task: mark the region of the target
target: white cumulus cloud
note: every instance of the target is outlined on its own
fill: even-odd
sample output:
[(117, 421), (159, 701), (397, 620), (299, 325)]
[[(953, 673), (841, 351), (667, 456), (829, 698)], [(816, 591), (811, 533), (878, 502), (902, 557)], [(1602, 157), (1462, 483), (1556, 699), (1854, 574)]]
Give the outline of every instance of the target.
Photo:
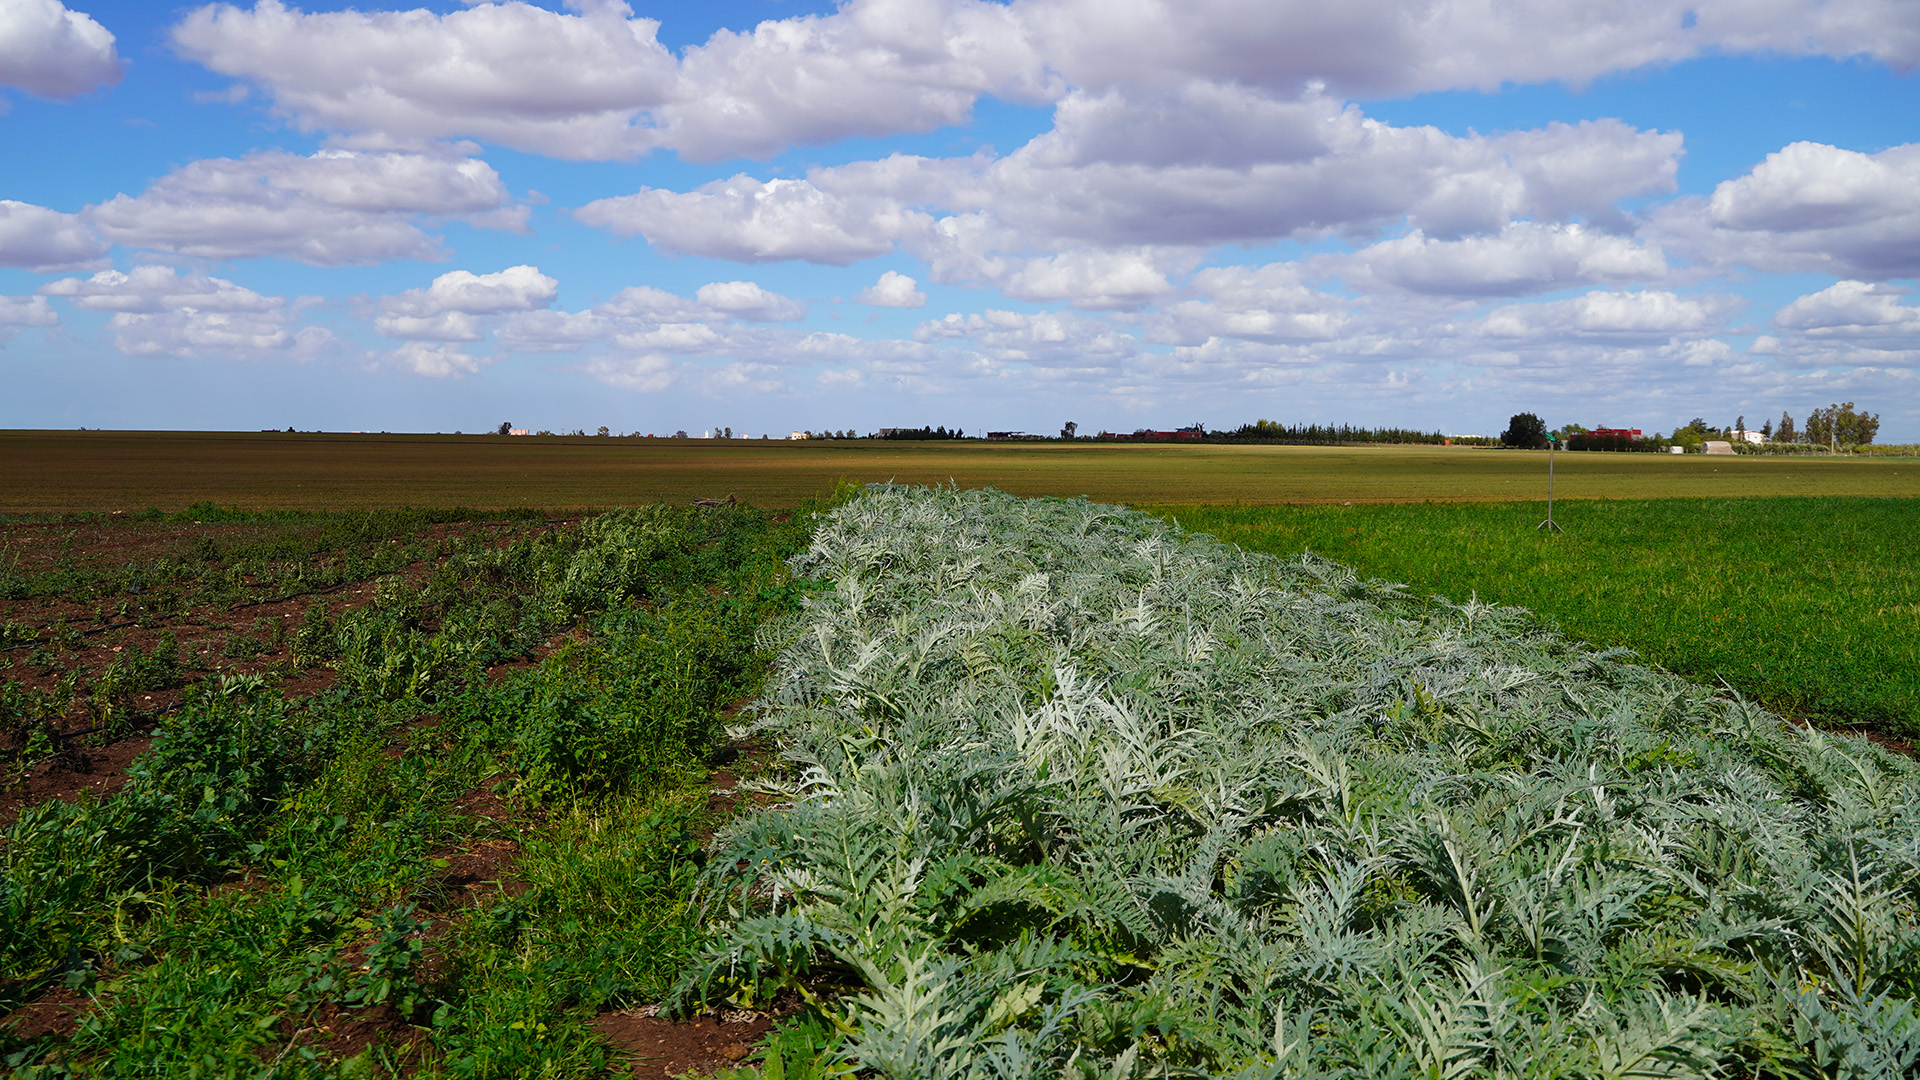
[(579, 221), (627, 236), (639, 234), (666, 250), (750, 262), (796, 259), (839, 266), (889, 252), (911, 216), (890, 198), (832, 196), (807, 181), (778, 179), (762, 182), (741, 174), (683, 193), (645, 187), (635, 194), (596, 200), (574, 212)]
[(303, 127), (427, 137), (469, 136), (570, 160), (618, 160), (665, 146), (694, 161), (772, 155), (792, 144), (918, 131), (965, 121), (982, 93), (1032, 101), (1049, 100), (1056, 80), (1029, 47), (1009, 8), (980, 0), (855, 0), (834, 14), (765, 21), (751, 31), (721, 30), (677, 59), (656, 40), (659, 23), (614, 0), (579, 0), (570, 14), (523, 3), (479, 3), (457, 12), (305, 12), (271, 0), (247, 9), (221, 3), (193, 10), (171, 32), (176, 49), (217, 72), (248, 80)]
[(43, 273), (90, 269), (102, 264), (110, 246), (77, 216), (14, 200), (0, 200), (0, 266), (24, 268)]
[(872, 306), (896, 308), (917, 308), (926, 305), (926, 294), (918, 288), (918, 283), (913, 277), (890, 270), (883, 273), (875, 283), (855, 296), (856, 302)]
[(882, 170), (857, 166), (815, 171), (812, 183), (839, 197), (884, 196), (959, 212), (983, 212), (1035, 240), (1120, 246), (1144, 244), (1195, 245), (1257, 241), (1327, 231), (1364, 232), (1404, 221), (1441, 237), (1500, 229), (1514, 218), (1614, 220), (1622, 199), (1672, 190), (1683, 139), (1676, 133), (1641, 131), (1618, 121), (1587, 121), (1490, 136), (1455, 136), (1431, 127), (1396, 127), (1367, 118), (1356, 108), (1322, 100), (1319, 152), (1301, 157), (1293, 146), (1232, 166), (1177, 162), (1165, 165), (1087, 160), (1068, 129), (1049, 131), (1004, 158), (962, 162), (901, 158)]
[(1799, 297), (1777, 311), (1773, 320), (1777, 326), (1817, 338), (1904, 338), (1909, 347), (1920, 348), (1920, 307), (1899, 302), (1906, 291), (1882, 284), (1845, 280), (1817, 292)]
[(940, 319), (923, 322), (915, 331), (915, 341), (926, 342), (959, 339), (969, 341), (984, 353), (1002, 362), (1075, 367), (1108, 366), (1139, 351), (1139, 340), (1098, 320), (1073, 314), (1049, 312), (1025, 313), (991, 309), (977, 314), (949, 314)]
[(419, 227), (421, 217), (460, 218), (481, 225), (519, 227), (525, 222), (525, 207), (511, 207), (509, 194), (495, 171), (483, 161), (438, 147), (434, 152), (327, 149), (306, 157), (273, 150), (240, 158), (199, 160), (164, 176), (138, 196), (119, 195), (87, 210), (85, 217), (110, 239), (129, 246), (205, 258), (281, 256), (323, 266), (366, 264), (397, 258), (436, 260), (443, 257), (439, 243)]
[(387, 364), (427, 378), (445, 378), (469, 375), (477, 372), (486, 360), (464, 352), (459, 346), (443, 342), (409, 341), (399, 347), (384, 354), (381, 359)]
[(38, 296), (21, 298), (0, 296), (0, 347), (4, 346), (22, 328), (47, 327), (59, 324), (59, 317), (43, 297)]
[(249, 10), (222, 3), (191, 11), (171, 32), (175, 49), (212, 70), (257, 84), (276, 106), (305, 128), (431, 138), (465, 135), (566, 159), (617, 159), (635, 156), (653, 144), (654, 136), (634, 119), (638, 110), (670, 101), (677, 75), (674, 59), (655, 39), (656, 20), (632, 18), (623, 3), (582, 3), (577, 13), (554, 12), (526, 3), (486, 4), (442, 15), (425, 10), (305, 12), (273, 0), (262, 0)]
[(765, 289), (751, 281), (713, 282), (702, 286), (696, 292), (696, 299), (706, 307), (738, 319), (757, 322), (789, 322), (803, 319), (808, 311), (805, 304)]
[(183, 274), (169, 266), (141, 265), (128, 272), (105, 270), (86, 279), (66, 278), (42, 286), (40, 293), (66, 298), (77, 307), (91, 311), (129, 313), (156, 313), (185, 308), (202, 311), (267, 313), (285, 306), (282, 298), (265, 296), (227, 280), (198, 274)]
[(806, 305), (747, 280), (703, 284), (693, 300), (649, 286), (629, 286), (600, 304), (579, 312), (529, 310), (510, 314), (501, 324), (497, 338), (511, 350), (542, 352), (570, 352), (610, 343), (625, 352), (685, 356), (763, 355), (797, 339), (795, 332), (751, 324), (790, 322), (806, 317)]
[[(481, 340), (481, 316), (533, 311), (551, 304), (558, 294), (558, 282), (531, 265), (521, 265), (482, 275), (461, 269), (437, 276), (427, 289), (415, 289), (381, 300), (374, 327), (381, 335), (402, 340), (452, 342)], [(427, 352), (415, 350), (407, 356), (427, 356)], [(409, 360), (407, 365), (419, 368)]]
[(1681, 199), (1655, 216), (1658, 227), (1678, 244), (1708, 261), (1779, 272), (1824, 271), (1847, 277), (1881, 280), (1920, 274), (1920, 142), (1868, 154), (1819, 143), (1797, 141), (1770, 155), (1746, 175), (1719, 184), (1709, 199)]
[(926, 131), (968, 121), (974, 101), (986, 94), (1037, 104), (1055, 96), (1057, 81), (1033, 49), (1013, 7), (979, 0), (851, 0), (833, 14), (764, 21), (750, 32), (718, 31), (705, 44), (687, 49), (680, 67), (676, 101), (651, 111), (662, 144), (693, 160), (712, 161), (739, 156), (768, 157), (794, 144), (817, 144), (853, 137)]
[(1568, 300), (1512, 305), (1492, 311), (1483, 321), (1483, 332), (1492, 339), (1597, 338), (1623, 340), (1667, 339), (1679, 335), (1696, 335), (1722, 329), (1733, 302), (1726, 298), (1684, 297), (1669, 291), (1650, 290), (1629, 292), (1593, 291)]
[(1355, 321), (1347, 299), (1311, 289), (1303, 282), (1297, 265), (1277, 263), (1259, 267), (1215, 267), (1196, 272), (1188, 288), (1197, 297), (1165, 305), (1157, 312), (1140, 320), (1149, 339), (1161, 343), (1195, 347), (1215, 337), (1267, 343), (1332, 341)]
[(1559, 0), (1512, 0), (1496, 5), (1470, 0), (1353, 0), (1335, 5), (1313, 0), (1133, 0), (1120, 11), (1099, 0), (1026, 0), (1012, 5), (1050, 63), (1075, 85), (1094, 88), (1168, 82), (1198, 75), (1280, 90), (1319, 80), (1342, 94), (1377, 98), (1446, 89), (1499, 90), (1503, 84), (1558, 81), (1579, 85), (1609, 73), (1716, 52), (1778, 51), (1803, 55), (1870, 56), (1901, 67), (1920, 63), (1920, 14), (1901, 0), (1636, 0), (1594, 5), (1569, 5)]
[(658, 392), (674, 384), (677, 372), (674, 363), (670, 358), (655, 354), (644, 354), (635, 356), (597, 358), (583, 365), (583, 370), (596, 380), (624, 389), (642, 392)]
[(106, 325), (118, 349), (131, 355), (192, 357), (206, 354), (251, 359), (273, 355), (301, 357), (313, 355), (333, 342), (332, 334), (320, 326), (295, 327), (293, 307), (284, 298), (260, 294), (228, 280), (199, 274), (183, 274), (169, 266), (142, 265), (129, 272), (105, 270), (86, 279), (65, 278), (41, 287), (41, 294), (64, 298), (83, 310), (114, 313)]
[[(1718, 52), (1771, 51), (1802, 55), (1869, 56), (1901, 68), (1920, 62), (1920, 14), (1905, 0), (1643, 0), (1571, 7), (1560, 0), (1359, 0), (1330, 6), (1321, 0), (1130, 0), (1119, 8), (1102, 0), (849, 0), (832, 13), (763, 21), (750, 31), (721, 30), (676, 58), (657, 41), (658, 23), (613, 0), (577, 0), (566, 13), (522, 3), (477, 3), (460, 12), (309, 12), (262, 0), (249, 9), (219, 3), (192, 10), (171, 32), (176, 50), (216, 71), (249, 81), (302, 127), (426, 137), (470, 136), (568, 159), (622, 159), (662, 146), (697, 161), (772, 155), (792, 145), (929, 130), (966, 121), (982, 96), (1027, 103), (1055, 101), (1074, 91), (1149, 95), (1198, 80), (1287, 99), (1314, 85), (1342, 97), (1372, 97), (1550, 80), (1580, 84), (1609, 73)], [(1150, 106), (1137, 116), (1150, 149), (1175, 137), (1212, 162), (1222, 161), (1204, 128), (1174, 132)], [(1295, 130), (1280, 118), (1272, 138), (1285, 142)], [(1277, 118), (1235, 113), (1252, 126)]]
[[(640, 234), (667, 251), (742, 261), (795, 259), (842, 266), (899, 249), (926, 260), (934, 281), (991, 285), (1011, 298), (1098, 308), (1134, 308), (1172, 292), (1169, 275), (1189, 271), (1207, 245), (1340, 235), (1363, 236), (1411, 224), (1426, 243), (1501, 233), (1506, 250), (1532, 246), (1533, 276), (1604, 283), (1626, 279), (1626, 266), (1653, 268), (1663, 257), (1608, 232), (1623, 220), (1621, 200), (1671, 190), (1682, 144), (1679, 134), (1641, 131), (1617, 121), (1593, 121), (1490, 136), (1454, 136), (1430, 127), (1400, 128), (1370, 120), (1354, 108), (1316, 99), (1316, 143), (1248, 149), (1250, 163), (1215, 165), (1093, 160), (1071, 128), (1057, 128), (1008, 155), (945, 159), (903, 156), (814, 170), (806, 179), (734, 177), (682, 193), (653, 188), (588, 204), (575, 213), (581, 221), (626, 235)], [(1416, 263), (1445, 261), (1447, 249), (1397, 253), (1407, 286), (1422, 283)], [(1497, 268), (1489, 268), (1472, 290), (1499, 292)], [(1533, 218), (1531, 237), (1511, 228), (1516, 218)], [(1564, 228), (1577, 218), (1598, 224), (1581, 231)]]
[(1080, 249), (1019, 261), (996, 282), (1003, 293), (1013, 298), (1039, 302), (1064, 301), (1081, 308), (1109, 309), (1138, 307), (1174, 291), (1167, 277), (1170, 262), (1185, 270), (1198, 258), (1190, 252), (1138, 248), (1129, 250), (1105, 251)]
[(115, 36), (89, 15), (69, 9), (57, 0), (9, 0), (0, 6), (0, 86), (13, 86), (45, 98), (70, 99), (119, 82), (124, 67), (115, 49)]
[(1580, 226), (1511, 222), (1497, 233), (1441, 241), (1418, 231), (1373, 245), (1350, 256), (1326, 260), (1328, 269), (1354, 287), (1399, 289), (1436, 296), (1517, 296), (1578, 286), (1659, 280), (1669, 268), (1659, 247)]

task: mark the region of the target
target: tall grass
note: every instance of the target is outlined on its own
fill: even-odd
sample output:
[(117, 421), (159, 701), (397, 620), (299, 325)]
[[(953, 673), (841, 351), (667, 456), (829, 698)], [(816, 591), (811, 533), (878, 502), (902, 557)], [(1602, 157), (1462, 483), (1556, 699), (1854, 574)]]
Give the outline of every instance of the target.
[(1441, 594), (1459, 602), (1470, 597), (1525, 607), (1579, 638), (1599, 645), (1631, 647), (1644, 660), (1708, 683), (1725, 683), (1781, 712), (1846, 725), (1868, 725), (1909, 737), (1920, 735), (1920, 565), (1914, 539), (1920, 536), (1920, 499), (1771, 499), (1559, 502), (1553, 514), (1567, 531), (1552, 536), (1534, 527), (1546, 515), (1542, 504), (1234, 507), (1192, 506), (1154, 508), (1184, 525), (1254, 550), (1286, 556), (1308, 549), (1371, 575), (1406, 583), (1416, 594)]

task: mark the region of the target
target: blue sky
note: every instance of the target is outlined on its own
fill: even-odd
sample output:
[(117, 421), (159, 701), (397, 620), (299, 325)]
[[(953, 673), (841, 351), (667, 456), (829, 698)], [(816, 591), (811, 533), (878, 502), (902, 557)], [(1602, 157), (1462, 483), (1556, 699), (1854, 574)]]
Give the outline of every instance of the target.
[(1881, 441), (1920, 442), (1920, 79), (1920, 6), (1895, 0), (1627, 0), (1581, 15), (1556, 0), (1460, 1), (873, 0), (869, 2), (206, 5), (0, 0), (0, 426), (473, 431), (497, 427), (759, 433), (929, 424), (1052, 431), (1278, 419), (1496, 433), (1517, 410), (1564, 422), (1666, 431), (1693, 417), (1752, 425), (1843, 400), (1882, 415)]

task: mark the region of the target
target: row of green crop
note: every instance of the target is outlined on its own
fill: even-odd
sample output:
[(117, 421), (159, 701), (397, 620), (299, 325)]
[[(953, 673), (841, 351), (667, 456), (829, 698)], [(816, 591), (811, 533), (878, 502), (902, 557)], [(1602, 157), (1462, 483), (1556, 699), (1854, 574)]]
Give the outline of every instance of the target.
[(1517, 608), (1424, 600), (1311, 555), (1275, 560), (1112, 507), (982, 493), (879, 488), (826, 519), (796, 571), (832, 584), (766, 638), (783, 647), (759, 715), (795, 767), (784, 806), (745, 817), (720, 838), (705, 893), (720, 933), (677, 987), (679, 1007), (795, 992), (811, 1004), (785, 1045), (810, 1066), (888, 1077), (1137, 1076), (1354, 1077), (1896, 1076), (1920, 1069), (1920, 767), (1866, 743), (1791, 727), (1755, 706), (1560, 637)]
[(1156, 508), (1179, 523), (1253, 550), (1289, 557), (1307, 549), (1371, 575), (1405, 583), (1418, 595), (1492, 599), (1529, 609), (1576, 637), (1602, 646), (1627, 646), (1649, 662), (1711, 684), (1723, 682), (1781, 712), (1843, 725), (1867, 725), (1910, 738), (1920, 733), (1920, 567), (1913, 557), (1913, 537), (1920, 534), (1920, 499), (1767, 498), (1712, 500), (1588, 500), (1557, 503), (1553, 515), (1564, 531), (1551, 534), (1536, 527), (1547, 511), (1538, 503)]
[[(742, 573), (768, 573), (743, 549), (765, 518), (732, 507), (700, 514), (650, 507), (592, 517), (577, 528), (536, 532), (500, 546), (476, 538), (455, 547), (391, 534), (402, 527), (426, 528), (442, 516), (415, 512), (383, 515), (337, 515), (297, 539), (302, 547), (342, 555), (341, 565), (359, 572), (376, 567), (395, 569), (435, 556), (435, 570), (416, 586), (393, 574), (377, 579), (372, 604), (334, 613), (323, 598), (309, 604), (298, 625), (271, 629), (289, 645), (294, 667), (328, 664), (355, 695), (383, 700), (407, 696), (429, 701), (485, 666), (519, 656), (584, 613), (646, 601), (658, 583), (691, 580), (729, 582)], [(72, 673), (50, 690), (37, 691), (11, 679), (0, 685), (0, 729), (33, 749), (46, 721), (64, 714), (77, 695), (88, 706), (98, 730), (119, 735), (141, 719), (134, 697), (141, 691), (175, 687), (183, 677), (178, 655), (165, 638), (152, 650), (127, 649), (86, 685)], [(273, 595), (299, 572), (296, 558), (276, 582), (250, 586), (248, 596)], [(255, 552), (278, 541), (242, 541), (239, 546)], [(209, 600), (205, 590), (191, 594), (196, 604)], [(23, 657), (32, 671), (36, 656), (29, 650)], [(371, 555), (355, 555), (355, 545), (364, 545)], [(102, 569), (103, 580), (125, 581)], [(270, 640), (253, 643), (263, 649), (279, 644)], [(76, 644), (54, 638), (55, 649)]]
[[(53, 598), (95, 604), (101, 617), (126, 617), (143, 613), (169, 613), (186, 605), (248, 603), (323, 590), (398, 570), (415, 563), (489, 548), (498, 529), (523, 529), (541, 524), (542, 514), (527, 509), (488, 514), (474, 511), (381, 510), (359, 513), (242, 512), (204, 504), (176, 514), (150, 513), (108, 518), (78, 518), (50, 524), (64, 528), (68, 534), (43, 567), (26, 569), (22, 553), (0, 549), (0, 599)], [(119, 560), (76, 558), (75, 544), (81, 534), (137, 533), (192, 526), (226, 527), (230, 536), (203, 531), (180, 537), (168, 554)], [(12, 634), (58, 635), (60, 627), (13, 627)]]
[[(314, 1046), (318, 1028), (380, 1011), (420, 1026), (423, 1075), (491, 1077), (599, 1075), (608, 1051), (587, 1026), (597, 1008), (658, 999), (699, 932), (686, 898), (699, 858), (690, 832), (705, 810), (696, 786), (726, 705), (753, 691), (759, 673), (753, 634), (768, 614), (791, 608), (796, 592), (781, 563), (807, 528), (746, 510), (682, 511), (652, 508), (606, 515), (569, 530), (457, 559), (417, 587), (390, 582), (370, 607), (311, 624), (311, 655), (339, 667), (338, 689), (291, 702), (254, 676), (199, 683), (162, 726), (121, 792), (104, 800), (30, 806), (0, 843), (0, 1004), (9, 1007), (64, 983), (96, 1001), (73, 1038), (26, 1039), (0, 1031), (0, 1063), (24, 1076), (338, 1076), (394, 1065), (401, 1051), (386, 1045), (344, 1064)], [(465, 845), (515, 842), (527, 890), (463, 910), (443, 879), (447, 856)], [(568, 627), (575, 639), (536, 665), (488, 679), (483, 666)], [(489, 796), (515, 808), (505, 822), (475, 817), (462, 808)]]

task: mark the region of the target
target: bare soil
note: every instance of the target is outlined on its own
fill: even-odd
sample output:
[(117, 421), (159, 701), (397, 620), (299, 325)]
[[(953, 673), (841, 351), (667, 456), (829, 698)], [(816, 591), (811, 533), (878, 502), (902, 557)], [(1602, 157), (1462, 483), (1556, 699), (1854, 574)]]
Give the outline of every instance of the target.
[(438, 912), (459, 913), (503, 896), (512, 897), (524, 894), (530, 886), (519, 876), (520, 844), (517, 833), (541, 816), (536, 808), (513, 804), (489, 788), (477, 788), (454, 802), (453, 810), (475, 821), (459, 845), (436, 852), (434, 857), (448, 862), (436, 885), (440, 898), (431, 907)]
[(382, 1004), (364, 1008), (350, 1009), (328, 1005), (312, 1017), (300, 1019), (289, 1018), (281, 1021), (279, 1029), (285, 1041), (277, 1053), (280, 1057), (305, 1046), (331, 1061), (345, 1061), (359, 1056), (374, 1047), (385, 1047), (400, 1067), (401, 1075), (409, 1075), (420, 1065), (427, 1048), (427, 1031), (411, 1023), (390, 1005)]
[(92, 999), (63, 986), (44, 994), (0, 1018), (0, 1027), (15, 1036), (27, 1039), (53, 1038), (68, 1039), (77, 1031), (81, 1020), (94, 1006)]
[(773, 1028), (773, 1017), (761, 1012), (731, 1011), (715, 1016), (702, 1016), (678, 1022), (658, 1016), (653, 1005), (638, 1009), (602, 1014), (594, 1023), (595, 1030), (629, 1061), (629, 1075), (639, 1080), (664, 1080), (687, 1073), (710, 1074), (743, 1061), (751, 1054), (753, 1046)]
[[(1861, 738), (1873, 743), (1892, 753), (1912, 757), (1916, 755), (1916, 746), (1913, 740), (1890, 734), (1883, 730), (1869, 727), (1832, 727), (1824, 725), (1816, 725), (1829, 733)], [(1802, 728), (1815, 726), (1807, 718), (1788, 715), (1783, 718), (1790, 724)]]
[(34, 763), (22, 772), (16, 771), (13, 780), (0, 790), (0, 827), (13, 824), (22, 808), (52, 799), (71, 800), (90, 795), (98, 799), (116, 792), (127, 782), (126, 768), (152, 743), (151, 737), (143, 735), (96, 747), (82, 746), (69, 747), (66, 752)]

